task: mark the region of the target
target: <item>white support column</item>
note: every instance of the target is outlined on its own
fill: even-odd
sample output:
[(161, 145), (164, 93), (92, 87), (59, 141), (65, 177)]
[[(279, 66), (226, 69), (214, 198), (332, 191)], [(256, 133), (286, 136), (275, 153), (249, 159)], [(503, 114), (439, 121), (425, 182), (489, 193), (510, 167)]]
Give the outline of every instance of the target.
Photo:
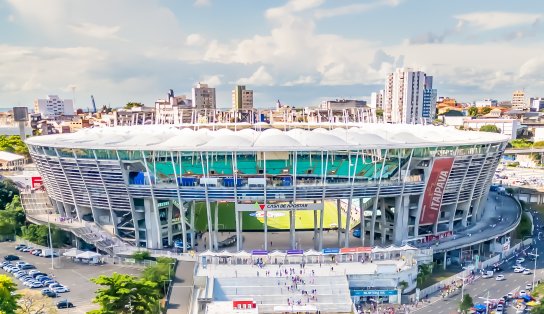
[[(351, 224), (351, 214), (353, 201), (351, 200), (353, 199), (354, 185), (358, 163), (359, 159), (359, 151), (357, 151), (356, 156), (355, 163), (353, 169), (353, 173), (351, 173), (351, 169), (349, 170), (351, 180), (350, 193), (348, 201), (348, 206), (345, 227), (345, 241), (344, 245), (345, 247), (349, 247), (350, 228)], [(350, 157), (350, 163), (349, 167), (351, 168), (351, 159)]]
[[(208, 230), (208, 248), (213, 251), (213, 244), (212, 240), (213, 234), (212, 226), (211, 208), (208, 191), (208, 182), (206, 179), (204, 183), (205, 189), (205, 199), (207, 216)], [(200, 152), (202, 169), (204, 178), (208, 179), (208, 173), (206, 168), (208, 168), (204, 166), (204, 156), (202, 152)], [(206, 166), (208, 163), (208, 152), (206, 152)]]
[(192, 200), (191, 205), (190, 219), (191, 231), (191, 235), (190, 233), (191, 239), (191, 245), (194, 250), (195, 248), (196, 241), (195, 236), (195, 218), (196, 202)]
[(219, 202), (216, 201), (215, 204), (214, 219), (215, 229), (214, 234), (214, 238), (213, 236), (214, 242), (215, 250), (218, 250), (219, 249), (218, 245), (219, 227), (218, 220), (219, 206)]
[(325, 197), (327, 186), (326, 179), (327, 173), (327, 169), (329, 152), (327, 151), (325, 159), (325, 163), (323, 163), (324, 158), (324, 154), (322, 150), (321, 152), (321, 167), (322, 189), (322, 200), (323, 208), (321, 209), (320, 216), (320, 224), (319, 245), (319, 250), (320, 252), (323, 248), (323, 233), (324, 217)]
[[(78, 203), (75, 197), (74, 193), (67, 175), (66, 174), (62, 161), (57, 148), (54, 148), (55, 152), (57, 156), (59, 166), (63, 174), (70, 192), (76, 212), (77, 219), (81, 222), (80, 214), (78, 206)], [(116, 230), (115, 224), (114, 226), (115, 230)], [(110, 211), (111, 209), (111, 204), (110, 206)], [(108, 200), (109, 202), (109, 197)]]
[[(374, 246), (375, 231), (376, 215), (377, 207), (380, 193), (381, 183), (386, 159), (387, 157), (388, 151), (386, 148), (383, 158), (382, 167), (380, 171), (380, 176), (378, 182), (378, 186), (375, 199), (374, 199), (371, 225), (370, 244), (372, 246)], [(386, 235), (382, 234), (382, 241), (384, 241), (385, 236)], [(382, 215), (384, 215), (384, 211), (382, 209)], [(380, 150), (380, 154), (381, 156), (381, 152)]]
[[(171, 161), (174, 173), (176, 185), (176, 190), (180, 213), (181, 214), (182, 234), (183, 248), (183, 252), (186, 253), (187, 251), (187, 244), (186, 219), (186, 215), (185, 206), (181, 198), (180, 185), (178, 181), (178, 175), (174, 161), (174, 157), (173, 152), (170, 152)], [(179, 151), (177, 154), (178, 160), (181, 166), (181, 157)], [(194, 225), (195, 224), (191, 223), (192, 234), (194, 234)], [(181, 182), (181, 172), (180, 174), (180, 180)], [(194, 242), (191, 244), (194, 245)]]
[[(162, 249), (162, 240), (161, 227), (160, 223), (159, 216), (158, 204), (154, 194), (154, 190), (153, 186), (154, 186), (152, 178), (151, 173), (147, 164), (145, 151), (141, 151), (143, 159), (143, 163), (145, 168), (148, 175), (150, 187), (151, 197), (152, 204), (154, 213), (155, 213), (154, 218), (156, 226), (157, 232), (157, 248)], [(147, 246), (150, 247), (149, 235), (147, 235)], [(96, 155), (95, 153), (95, 157), (96, 159)]]
[(341, 212), (341, 200), (339, 199), (336, 200), (337, 214), (337, 226), (338, 224), (337, 233), (337, 246), (340, 247), (341, 239), (341, 234), (342, 224), (341, 217), (342, 219)]
[[(268, 250), (268, 215), (267, 210), (265, 205), (265, 208), (263, 209), (264, 213), (264, 250)], [(267, 186), (266, 165), (266, 152), (262, 151), (263, 157), (263, 175), (265, 183), (263, 188), (264, 202), (266, 204), (267, 204)]]
[(295, 211), (293, 210), (289, 210), (290, 228), (290, 235), (291, 249), (296, 249), (296, 245), (295, 228)]
[(365, 245), (365, 220), (364, 215), (365, 209), (363, 203), (363, 198), (359, 198), (360, 216), (360, 227), (361, 242), (361, 246), (364, 247)]
[(382, 245), (385, 244), (386, 238), (386, 225), (387, 221), (386, 218), (386, 214), (387, 208), (386, 203), (384, 198), (382, 198), (381, 201), (381, 241)]

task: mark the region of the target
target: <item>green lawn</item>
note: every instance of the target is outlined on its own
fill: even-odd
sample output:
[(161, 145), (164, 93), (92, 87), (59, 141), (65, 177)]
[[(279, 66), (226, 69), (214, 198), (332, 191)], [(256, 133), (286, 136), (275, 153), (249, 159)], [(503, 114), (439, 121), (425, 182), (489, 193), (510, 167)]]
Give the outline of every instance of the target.
[[(219, 223), (219, 230), (235, 230), (234, 203), (219, 203), (219, 213), (218, 217)], [(268, 217), (268, 226), (269, 230), (289, 230), (289, 211), (275, 211), (268, 213), (273, 213), (274, 217)], [(244, 231), (260, 231), (264, 230), (264, 217), (255, 217), (255, 212), (243, 212), (242, 217), (242, 225)], [(295, 227), (297, 230), (308, 229), (314, 229), (313, 211), (296, 211)], [(325, 202), (324, 228), (334, 228), (338, 225), (336, 207), (333, 202)], [(208, 227), (207, 222), (206, 208), (205, 203), (197, 203), (195, 215), (195, 229), (198, 231), (206, 231)], [(345, 224), (346, 215), (341, 213), (342, 224)], [(214, 215), (213, 212), (215, 207), (213, 203), (211, 206), (212, 215), (212, 223)], [(318, 212), (318, 225), (320, 220), (320, 212)]]

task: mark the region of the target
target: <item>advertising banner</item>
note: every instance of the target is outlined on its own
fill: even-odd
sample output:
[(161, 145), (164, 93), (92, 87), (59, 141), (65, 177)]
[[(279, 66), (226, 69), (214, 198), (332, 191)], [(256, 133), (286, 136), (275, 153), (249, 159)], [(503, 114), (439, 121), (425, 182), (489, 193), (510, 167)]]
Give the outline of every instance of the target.
[(42, 178), (40, 177), (31, 177), (31, 182), (32, 188), (38, 188), (42, 186), (43, 182)]
[(241, 204), (237, 203), (235, 206), (237, 211), (280, 211), (303, 210), (322, 210), (324, 207), (323, 203), (264, 203), (256, 202), (252, 204)]
[(454, 157), (447, 157), (443, 158), (438, 158), (434, 160), (431, 172), (425, 189), (419, 224), (432, 224), (436, 223), (438, 218), (442, 200), (447, 181), (454, 161)]

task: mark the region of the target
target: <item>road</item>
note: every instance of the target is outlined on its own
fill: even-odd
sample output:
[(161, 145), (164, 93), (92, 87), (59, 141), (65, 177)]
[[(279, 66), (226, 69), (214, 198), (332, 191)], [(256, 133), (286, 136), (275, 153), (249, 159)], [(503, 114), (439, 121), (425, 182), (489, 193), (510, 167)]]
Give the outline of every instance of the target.
[[(490, 298), (494, 299), (499, 298), (509, 293), (525, 289), (526, 284), (533, 282), (533, 276), (514, 273), (512, 267), (515, 263), (515, 256), (509, 260), (504, 262), (501, 266), (506, 280), (502, 281), (497, 281), (493, 278), (487, 279), (478, 279), (473, 284), (465, 286), (465, 293), (470, 294), (476, 304), (485, 301), (481, 298)], [(421, 309), (411, 312), (413, 313), (424, 314), (445, 313), (443, 314), (457, 313), (458, 306), (461, 298), (460, 290), (456, 295), (444, 299), (434, 298), (433, 303)], [(543, 226), (544, 218), (539, 212), (533, 212), (535, 220), (535, 235), (533, 243), (533, 248), (537, 248), (540, 256), (537, 259), (535, 281), (544, 279), (544, 242), (540, 240), (544, 235), (541, 231)], [(535, 266), (534, 262), (530, 261), (525, 257), (526, 261), (521, 265), (532, 270)], [(506, 313), (516, 313), (511, 307)]]

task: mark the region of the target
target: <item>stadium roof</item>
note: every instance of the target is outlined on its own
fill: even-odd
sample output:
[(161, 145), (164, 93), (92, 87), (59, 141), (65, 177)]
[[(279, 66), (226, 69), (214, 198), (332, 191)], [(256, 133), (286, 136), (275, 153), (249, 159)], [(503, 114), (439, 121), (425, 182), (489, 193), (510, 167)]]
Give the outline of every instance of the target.
[(377, 124), (360, 124), (356, 127), (334, 128), (329, 130), (322, 128), (308, 130), (299, 128), (286, 131), (275, 129), (268, 129), (261, 131), (246, 129), (235, 131), (225, 128), (214, 130), (203, 128), (196, 130), (168, 125), (162, 125), (110, 127), (83, 129), (75, 133), (39, 136), (26, 139), (27, 144), (63, 148), (143, 150), (190, 151), (263, 151), (361, 149), (454, 146), (506, 142), (510, 137), (494, 133), (457, 130), (449, 127), (425, 125)]

